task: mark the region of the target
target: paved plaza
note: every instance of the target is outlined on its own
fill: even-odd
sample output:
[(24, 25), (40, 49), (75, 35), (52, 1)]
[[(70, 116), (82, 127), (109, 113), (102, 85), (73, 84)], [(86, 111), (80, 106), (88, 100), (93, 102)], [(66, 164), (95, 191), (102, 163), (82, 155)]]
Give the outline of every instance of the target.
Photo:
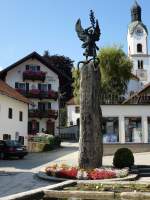
[[(54, 182), (50, 182), (43, 180), (38, 179), (35, 175), (40, 169), (54, 162), (61, 163), (66, 163), (71, 165), (73, 164), (77, 165), (78, 155), (78, 143), (62, 143), (62, 148), (50, 152), (36, 153), (31, 153), (22, 160), (0, 160), (0, 197), (25, 191), (33, 189), (40, 187), (46, 186), (51, 184), (55, 184)], [(145, 164), (150, 165), (150, 152), (145, 152), (147, 153), (138, 153), (134, 154), (135, 158), (135, 164)], [(111, 156), (105, 156), (103, 159), (103, 165), (112, 165), (112, 161), (113, 157)], [(143, 178), (142, 180), (148, 180), (144, 178)]]

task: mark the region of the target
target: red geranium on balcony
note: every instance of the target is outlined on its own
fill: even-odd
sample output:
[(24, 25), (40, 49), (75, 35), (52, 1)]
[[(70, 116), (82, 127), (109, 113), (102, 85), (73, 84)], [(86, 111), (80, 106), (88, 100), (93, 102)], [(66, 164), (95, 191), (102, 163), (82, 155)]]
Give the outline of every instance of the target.
[(58, 96), (58, 93), (54, 91), (50, 90), (48, 92), (48, 97), (53, 99), (56, 100), (57, 100)]
[(27, 70), (23, 72), (23, 80), (40, 80), (44, 81), (46, 76), (46, 72), (41, 71), (37, 71)]
[(26, 90), (25, 89), (17, 88), (16, 87), (16, 91), (23, 95), (27, 94), (26, 93)]
[(40, 92), (40, 90), (38, 89), (33, 89), (29, 90), (29, 91), (27, 96), (33, 98), (39, 98)]

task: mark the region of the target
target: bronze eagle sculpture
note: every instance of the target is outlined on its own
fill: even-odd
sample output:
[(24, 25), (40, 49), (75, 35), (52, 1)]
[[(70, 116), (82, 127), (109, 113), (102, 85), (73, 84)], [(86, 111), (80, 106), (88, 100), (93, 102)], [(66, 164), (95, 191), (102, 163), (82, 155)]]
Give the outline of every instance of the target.
[(78, 36), (81, 41), (83, 41), (82, 48), (86, 49), (84, 50), (86, 51), (82, 54), (85, 56), (86, 56), (86, 60), (88, 60), (88, 57), (93, 57), (94, 61), (95, 60), (96, 54), (96, 50), (99, 50), (98, 46), (96, 45), (96, 41), (99, 41), (101, 33), (100, 32), (99, 23), (98, 25), (98, 21), (97, 19), (95, 23), (95, 20), (94, 15), (92, 10), (90, 14), (91, 26), (86, 29), (83, 29), (82, 25), (81, 24), (81, 20), (79, 19), (77, 20), (75, 28)]

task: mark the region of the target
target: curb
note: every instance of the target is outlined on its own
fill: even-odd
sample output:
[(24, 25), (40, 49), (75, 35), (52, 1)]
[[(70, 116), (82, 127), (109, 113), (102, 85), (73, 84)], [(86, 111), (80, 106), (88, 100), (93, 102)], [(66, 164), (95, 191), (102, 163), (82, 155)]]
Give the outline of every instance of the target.
[(110, 182), (125, 181), (134, 181), (138, 179), (139, 177), (139, 175), (137, 174), (130, 174), (126, 177), (122, 178), (104, 179), (98, 180), (77, 180), (76, 178), (76, 180), (61, 178), (59, 178), (47, 175), (44, 171), (38, 171), (40, 172), (36, 173), (36, 176), (41, 179), (49, 181), (60, 182), (66, 181), (70, 180), (75, 181), (78, 183), (89, 183), (93, 184), (91, 183), (106, 182)]

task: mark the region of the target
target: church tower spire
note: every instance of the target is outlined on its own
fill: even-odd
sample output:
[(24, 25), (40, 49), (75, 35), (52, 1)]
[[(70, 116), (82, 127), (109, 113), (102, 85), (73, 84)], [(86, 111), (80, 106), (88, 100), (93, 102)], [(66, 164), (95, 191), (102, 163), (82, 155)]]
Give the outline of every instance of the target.
[(139, 4), (138, 4), (136, 0), (131, 8), (131, 20), (132, 22), (136, 21), (140, 21), (141, 23), (141, 8)]
[(136, 0), (131, 8), (131, 21), (129, 25), (128, 26), (128, 32), (127, 36), (128, 46), (128, 55), (131, 59), (133, 62), (133, 73), (137, 76), (139, 77), (140, 81), (144, 84), (146, 84), (148, 82), (150, 82), (150, 56), (148, 53), (148, 30), (146, 26), (142, 21), (141, 16), (142, 9), (141, 8), (139, 4), (138, 4)]

